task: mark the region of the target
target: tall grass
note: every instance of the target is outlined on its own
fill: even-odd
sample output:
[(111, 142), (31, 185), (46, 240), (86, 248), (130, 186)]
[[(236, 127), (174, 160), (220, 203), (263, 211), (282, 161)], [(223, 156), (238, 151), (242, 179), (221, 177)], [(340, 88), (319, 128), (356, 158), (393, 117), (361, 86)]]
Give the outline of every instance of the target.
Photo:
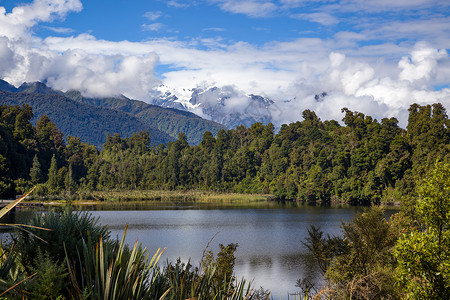
[(85, 200), (94, 201), (107, 201), (114, 202), (137, 201), (160, 201), (164, 202), (171, 201), (177, 201), (207, 203), (242, 203), (267, 202), (269, 195), (230, 193), (218, 193), (195, 190), (181, 191), (149, 190), (122, 190), (118, 191), (84, 191), (77, 196), (81, 201)]

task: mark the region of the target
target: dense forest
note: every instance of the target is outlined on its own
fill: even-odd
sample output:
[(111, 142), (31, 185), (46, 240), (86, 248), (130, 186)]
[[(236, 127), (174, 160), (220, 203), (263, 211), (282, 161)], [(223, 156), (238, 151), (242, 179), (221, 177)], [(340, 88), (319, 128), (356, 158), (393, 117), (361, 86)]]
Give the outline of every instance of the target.
[(125, 138), (117, 134), (109, 135), (101, 151), (89, 143), (82, 143), (78, 137), (67, 136), (67, 142), (54, 123), (46, 116), (41, 117), (34, 127), (30, 122), (34, 115), (30, 106), (0, 106), (0, 197), (9, 197), (23, 192), (33, 185), (40, 184), (36, 194), (76, 194), (78, 190), (145, 189), (197, 189), (221, 192), (232, 192), (272, 194), (278, 199), (325, 205), (341, 203), (356, 205), (366, 205), (399, 201), (403, 197), (414, 196), (414, 183), (439, 161), (447, 162), (450, 154), (448, 120), (445, 108), (440, 104), (422, 106), (414, 104), (410, 106), (407, 129), (400, 128), (396, 118), (384, 118), (380, 122), (367, 115), (342, 108), (344, 126), (336, 121), (321, 121), (313, 111), (305, 110), (301, 121), (282, 126), (277, 134), (272, 124), (255, 123), (249, 128), (242, 126), (226, 131), (221, 129), (216, 136), (209, 132), (204, 133), (202, 141), (196, 146), (189, 146), (184, 133), (179, 134), (177, 140), (166, 145), (150, 146), (152, 137), (146, 130)]

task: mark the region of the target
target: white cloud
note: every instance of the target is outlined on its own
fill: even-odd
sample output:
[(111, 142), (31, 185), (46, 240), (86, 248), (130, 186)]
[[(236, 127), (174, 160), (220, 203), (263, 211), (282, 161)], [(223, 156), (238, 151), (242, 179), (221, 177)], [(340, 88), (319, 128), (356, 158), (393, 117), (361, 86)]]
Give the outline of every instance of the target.
[(220, 32), (224, 32), (225, 30), (224, 28), (212, 27), (210, 28), (205, 28), (201, 31), (207, 31)]
[(178, 8), (185, 8), (194, 5), (196, 5), (196, 1), (190, 0), (168, 0), (170, 1), (166, 1), (167, 5)]
[[(157, 54), (151, 52), (141, 53), (139, 55), (116, 53), (111, 54), (85, 51), (82, 46), (60, 51), (50, 48), (46, 41), (35, 37), (30, 29), (41, 21), (50, 21), (56, 18), (63, 18), (68, 12), (81, 10), (81, 3), (77, 0), (35, 0), (34, 2), (14, 8), (11, 13), (6, 13), (4, 8), (0, 6), (0, 59), (2, 63), (0, 67), (0, 77), (15, 85), (19, 85), (24, 82), (46, 80), (50, 86), (60, 90), (77, 89), (87, 95), (96, 96), (105, 96), (115, 94), (124, 94), (130, 97), (146, 99), (148, 92), (160, 82), (154, 75), (154, 68), (158, 60)], [(91, 36), (81, 34), (80, 38), (100, 43)], [(61, 38), (62, 42), (67, 38)], [(70, 36), (67, 40), (71, 40)]]
[(386, 41), (395, 41), (399, 40), (414, 41), (426, 41), (432, 44), (436, 47), (443, 48), (447, 48), (450, 43), (450, 17), (433, 16), (435, 17), (422, 18), (413, 20), (401, 21), (392, 21), (386, 20), (382, 22), (369, 23), (360, 25), (365, 29), (362, 33), (369, 39), (377, 39), (381, 38)]
[(46, 26), (41, 26), (41, 28), (49, 30), (56, 33), (65, 34), (69, 34), (74, 32), (75, 31), (71, 28), (58, 27)]
[[(179, 88), (192, 88), (207, 82), (211, 85), (230, 86), (247, 93), (260, 94), (274, 99), (278, 108), (275, 121), (276, 125), (300, 119), (302, 111), (307, 108), (315, 111), (323, 119), (342, 119), (340, 109), (345, 106), (379, 119), (392, 116), (400, 118), (402, 126), (406, 125), (407, 109), (414, 101), (423, 104), (439, 101), (450, 107), (450, 90), (433, 91), (431, 87), (435, 78), (440, 77), (446, 83), (445, 74), (450, 74), (450, 61), (445, 51), (436, 49), (421, 43), (412, 48), (403, 48), (396, 45), (373, 45), (361, 48), (358, 53), (350, 49), (346, 52), (333, 52), (343, 38), (327, 41), (319, 39), (300, 39), (288, 42), (273, 42), (259, 48), (242, 42), (214, 49), (200, 50), (187, 43), (167, 40), (156, 40), (140, 43), (103, 41), (89, 35), (81, 35), (71, 38), (47, 38), (44, 43), (55, 52), (63, 52), (79, 48), (92, 55), (112, 56), (123, 55), (138, 57), (147, 53), (157, 53), (162, 64), (173, 65), (174, 71), (165, 72), (163, 81), (166, 85)], [(237, 96), (224, 107), (231, 110), (243, 108), (238, 103), (246, 104), (245, 97)], [(384, 52), (399, 56), (397, 60), (378, 60), (379, 54)], [(328, 95), (321, 102), (317, 102), (313, 96), (327, 91)], [(78, 70), (76, 78), (90, 77)], [(150, 82), (157, 82), (149, 74)], [(140, 93), (144, 94), (146, 89), (140, 89)], [(148, 84), (145, 88), (151, 88), (152, 84)], [(115, 74), (112, 78), (121, 78)], [(87, 85), (87, 90), (94, 88)]]
[(339, 0), (339, 5), (343, 10), (354, 11), (364, 10), (375, 11), (384, 11), (419, 9), (441, 6), (442, 7), (446, 7), (450, 6), (447, 0), (394, 0), (396, 1), (388, 0)]
[(155, 21), (161, 17), (162, 16), (162, 12), (160, 11), (149, 11), (144, 14), (144, 17), (148, 19), (150, 21)]
[(293, 18), (309, 20), (309, 21), (318, 23), (322, 25), (327, 26), (335, 25), (339, 23), (339, 20), (335, 17), (330, 14), (322, 12), (317, 12), (319, 13), (312, 13), (298, 14), (292, 15)]
[(12, 13), (6, 13), (5, 7), (0, 7), (0, 36), (2, 35), (12, 39), (16, 39), (23, 36), (30, 28), (39, 22), (44, 21), (50, 21), (56, 18), (64, 18), (67, 13), (74, 11), (81, 11), (82, 5), (79, 0), (36, 0), (31, 3), (13, 8)]
[(142, 26), (143, 30), (150, 31), (159, 31), (164, 25), (161, 23), (154, 23), (150, 24), (143, 24)]
[(0, 37), (0, 62), (1, 60), (0, 67), (0, 74), (4, 74), (8, 71), (14, 68), (14, 63), (15, 65), (14, 58), (14, 52), (9, 48), (8, 43), (8, 39), (5, 37)]
[(49, 85), (60, 90), (76, 89), (89, 96), (106, 96), (123, 94), (131, 98), (138, 99), (146, 99), (150, 90), (161, 82), (154, 77), (154, 67), (158, 58), (153, 54), (146, 56), (129, 56), (89, 54), (82, 50), (69, 50), (54, 58), (47, 68), (44, 75)]
[[(172, 67), (162, 75), (164, 83), (170, 87), (190, 89), (202, 85), (215, 85), (228, 88), (232, 96), (225, 103), (225, 109), (231, 112), (242, 111), (249, 102), (243, 92), (268, 96), (275, 100), (277, 109), (272, 112), (276, 125), (301, 119), (303, 109), (312, 109), (323, 119), (343, 119), (340, 110), (343, 106), (379, 118), (393, 116), (400, 118), (402, 126), (406, 125), (407, 109), (414, 101), (423, 104), (439, 102), (450, 108), (450, 89), (433, 90), (435, 85), (449, 84), (450, 74), (450, 60), (446, 49), (450, 43), (450, 22), (448, 17), (410, 21), (385, 21), (387, 24), (360, 22), (358, 30), (350, 28), (327, 38), (299, 38), (295, 40), (275, 41), (258, 46), (243, 42), (227, 42), (219, 38), (209, 39), (195, 39), (185, 42), (167, 39), (156, 39), (139, 42), (114, 42), (100, 39), (88, 34), (66, 37), (49, 37), (43, 40), (36, 37), (31, 30), (38, 23), (64, 17), (68, 12), (81, 10), (81, 2), (74, 0), (37, 0), (32, 3), (18, 7), (8, 14), (0, 6), (0, 77), (16, 85), (26, 81), (46, 80), (52, 87), (63, 90), (77, 89), (88, 95), (99, 96), (118, 94), (149, 101), (149, 92), (161, 82), (154, 75), (155, 66), (159, 63)], [(213, 2), (227, 12), (246, 14), (253, 17), (267, 16), (276, 11), (277, 7), (272, 1), (244, 1), (222, 0)], [(338, 20), (328, 18), (327, 11), (303, 16), (326, 25)], [(292, 6), (302, 5), (304, 1), (286, 0), (280, 4)], [(352, 0), (345, 2), (349, 5), (370, 6), (373, 2), (366, 4)], [(148, 25), (147, 31), (160, 29), (159, 22)], [(327, 96), (317, 101), (314, 96), (326, 91)], [(158, 12), (147, 15), (150, 20), (159, 18)], [(429, 2), (416, 0), (413, 5), (429, 5)], [(402, 0), (395, 7), (407, 4)], [(176, 1), (176, 6), (188, 3)]]
[(212, 0), (210, 1), (218, 4), (220, 8), (227, 12), (242, 14), (247, 15), (251, 17), (264, 17), (269, 15), (278, 9), (278, 6), (271, 1), (263, 0)]
[(437, 65), (438, 59), (447, 57), (447, 52), (444, 50), (438, 50), (428, 47), (423, 44), (418, 44), (414, 50), (411, 54), (411, 57), (404, 57), (400, 60), (398, 65), (400, 69), (403, 69), (399, 75), (399, 80), (406, 80), (412, 82), (422, 79), (429, 80), (433, 74)]

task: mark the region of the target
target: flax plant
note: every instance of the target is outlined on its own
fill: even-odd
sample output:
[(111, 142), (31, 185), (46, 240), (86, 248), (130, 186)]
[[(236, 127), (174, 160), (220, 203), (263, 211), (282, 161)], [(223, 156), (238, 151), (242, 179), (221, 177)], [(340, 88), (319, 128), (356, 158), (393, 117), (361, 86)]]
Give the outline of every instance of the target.
[(77, 283), (77, 278), (72, 263), (67, 259), (70, 279), (73, 284), (80, 293), (90, 294), (92, 299), (151, 299), (150, 294), (151, 288), (158, 271), (157, 264), (164, 250), (158, 250), (151, 259), (146, 248), (142, 248), (141, 245), (136, 242), (131, 250), (126, 246), (125, 241), (127, 227), (126, 225), (122, 240), (114, 243), (107, 243), (102, 238), (95, 244), (90, 241), (83, 241), (82, 251), (84, 261), (79, 263), (83, 265), (80, 284)]

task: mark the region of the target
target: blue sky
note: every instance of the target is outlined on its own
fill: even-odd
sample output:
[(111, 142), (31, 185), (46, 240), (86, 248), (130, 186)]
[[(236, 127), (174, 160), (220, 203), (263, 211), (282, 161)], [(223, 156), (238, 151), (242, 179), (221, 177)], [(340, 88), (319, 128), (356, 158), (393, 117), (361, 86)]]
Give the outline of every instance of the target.
[[(91, 0), (82, 2), (82, 11), (78, 13), (69, 13), (66, 18), (43, 22), (33, 28), (38, 36), (43, 37), (55, 35), (54, 31), (45, 28), (66, 30), (65, 35), (89, 33), (100, 39), (115, 41), (127, 40), (137, 42), (153, 39), (163, 38), (187, 41), (207, 38), (220, 39), (227, 43), (242, 41), (257, 45), (261, 45), (274, 41), (287, 41), (303, 37), (317, 37), (323, 39), (332, 38), (337, 32), (376, 33), (377, 27), (396, 22), (408, 26), (410, 22), (424, 22), (441, 19), (448, 22), (449, 6), (445, 1), (418, 0), (414, 1), (260, 1), (150, 1)], [(406, 32), (409, 36), (399, 36), (400, 32), (395, 33), (395, 28), (391, 28), (392, 34), (378, 37), (369, 35), (360, 44), (380, 43), (388, 41), (399, 42), (403, 39), (407, 42), (412, 42), (416, 39), (427, 38), (420, 32)], [(9, 11), (15, 6), (33, 1), (0, 1)]]
[[(438, 0), (252, 0), (134, 1), (112, 0), (56, 0), (10, 1), (0, 0), (0, 62), (0, 77), (16, 85), (26, 81), (45, 81), (53, 87), (64, 90), (75, 88), (88, 95), (122, 94), (150, 102), (155, 88), (162, 84), (169, 86), (182, 97), (182, 89), (215, 86), (232, 86), (239, 94), (253, 93), (271, 97), (280, 106), (280, 123), (298, 120), (303, 109), (313, 109), (324, 119), (340, 119), (340, 108), (346, 106), (378, 117), (395, 116), (404, 121), (408, 106), (415, 101), (424, 104), (438, 101), (450, 106), (450, 61), (448, 53), (450, 46), (450, 2)], [(313, 95), (325, 91), (330, 95), (324, 102), (316, 103)]]

